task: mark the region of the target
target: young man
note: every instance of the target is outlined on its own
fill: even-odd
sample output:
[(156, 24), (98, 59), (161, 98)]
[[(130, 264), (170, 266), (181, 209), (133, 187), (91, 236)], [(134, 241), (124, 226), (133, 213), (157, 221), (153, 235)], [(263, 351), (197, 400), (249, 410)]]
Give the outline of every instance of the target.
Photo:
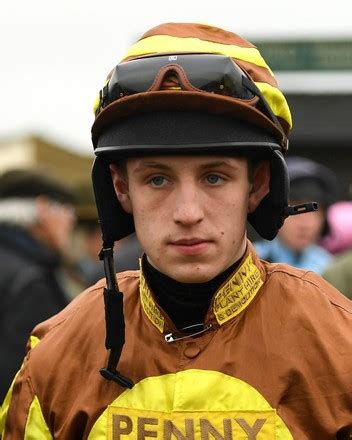
[[(78, 298), (65, 311), (34, 329), (32, 340), (36, 345), (29, 352), (4, 405), (3, 412), (4, 440), (23, 438), (64, 439), (232, 439), (347, 439), (352, 425), (352, 379), (349, 371), (352, 358), (351, 303), (317, 275), (282, 265), (273, 265), (259, 260), (252, 245), (246, 239), (246, 219), (264, 238), (273, 239), (287, 215), (315, 208), (314, 204), (297, 207), (288, 207), (288, 176), (282, 155), (287, 149), (287, 134), (291, 122), (288, 108), (271, 72), (255, 47), (235, 34), (206, 25), (169, 23), (150, 30), (132, 48), (112, 73), (98, 100), (92, 134), (97, 157), (93, 171), (93, 180), (104, 243), (102, 253), (107, 277)], [(135, 231), (144, 251), (140, 271), (122, 273), (115, 277), (112, 251), (113, 243)], [(106, 332), (102, 299), (104, 289)]]

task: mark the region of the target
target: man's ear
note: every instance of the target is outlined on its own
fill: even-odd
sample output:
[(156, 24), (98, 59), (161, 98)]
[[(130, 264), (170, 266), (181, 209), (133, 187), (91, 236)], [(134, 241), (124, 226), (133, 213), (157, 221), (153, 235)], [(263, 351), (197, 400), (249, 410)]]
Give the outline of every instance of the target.
[(265, 196), (269, 193), (270, 189), (270, 178), (271, 174), (270, 169), (270, 161), (262, 161), (255, 168), (253, 177), (252, 186), (249, 196), (248, 207), (248, 212), (250, 213), (254, 212), (257, 207)]
[(133, 213), (132, 204), (129, 195), (127, 179), (117, 165), (111, 164), (109, 166), (113, 184), (115, 191), (117, 197), (120, 203), (123, 208), (127, 213), (131, 214)]

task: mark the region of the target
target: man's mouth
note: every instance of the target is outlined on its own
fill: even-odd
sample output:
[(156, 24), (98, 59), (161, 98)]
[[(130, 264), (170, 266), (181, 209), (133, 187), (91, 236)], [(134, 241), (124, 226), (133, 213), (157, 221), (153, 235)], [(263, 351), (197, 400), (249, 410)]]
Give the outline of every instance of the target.
[(172, 243), (172, 244), (177, 245), (181, 245), (190, 246), (198, 244), (204, 242), (205, 242), (209, 241), (201, 238), (183, 238), (185, 239), (180, 239), (173, 242)]
[(206, 251), (212, 241), (201, 238), (184, 238), (174, 241), (172, 241), (171, 244), (174, 248), (178, 252), (185, 255), (198, 255)]

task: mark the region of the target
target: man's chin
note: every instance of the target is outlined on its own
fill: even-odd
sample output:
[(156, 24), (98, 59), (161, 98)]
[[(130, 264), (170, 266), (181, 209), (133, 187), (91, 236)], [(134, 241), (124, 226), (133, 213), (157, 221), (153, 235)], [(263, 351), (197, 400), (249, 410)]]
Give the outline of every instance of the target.
[(187, 257), (177, 258), (164, 258), (164, 260), (158, 262), (161, 264), (154, 264), (153, 260), (149, 258), (149, 262), (158, 270), (165, 275), (181, 283), (204, 283), (210, 281), (228, 267), (226, 265), (224, 268), (218, 267), (214, 264), (214, 258), (209, 258), (209, 256), (204, 257), (192, 258)]
[(181, 268), (179, 267), (176, 271), (173, 267), (169, 272), (168, 276), (177, 281), (183, 283), (191, 284), (195, 284), (204, 283), (209, 281), (215, 277), (218, 273), (213, 273), (214, 267), (210, 269), (206, 267), (201, 267), (198, 265), (197, 267), (193, 267)]

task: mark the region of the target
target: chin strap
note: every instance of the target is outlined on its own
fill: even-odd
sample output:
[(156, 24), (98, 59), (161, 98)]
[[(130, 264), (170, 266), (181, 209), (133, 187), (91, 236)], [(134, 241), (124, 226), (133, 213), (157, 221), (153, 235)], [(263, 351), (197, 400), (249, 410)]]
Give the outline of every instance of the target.
[(106, 333), (105, 345), (107, 350), (110, 350), (110, 353), (107, 367), (100, 369), (101, 375), (108, 380), (112, 380), (122, 386), (128, 388), (132, 388), (134, 384), (129, 378), (125, 377), (120, 373), (116, 369), (120, 358), (122, 349), (125, 342), (125, 325), (123, 311), (123, 294), (119, 291), (114, 268), (113, 251), (113, 246), (106, 246), (105, 242), (103, 247), (99, 254), (99, 258), (104, 261), (104, 268), (106, 279), (106, 287), (104, 290)]
[(309, 202), (307, 203), (290, 206), (290, 205), (285, 208), (285, 213), (284, 211), (285, 217), (287, 217), (293, 215), (303, 214), (303, 213), (316, 211), (318, 210), (318, 206), (317, 202)]

